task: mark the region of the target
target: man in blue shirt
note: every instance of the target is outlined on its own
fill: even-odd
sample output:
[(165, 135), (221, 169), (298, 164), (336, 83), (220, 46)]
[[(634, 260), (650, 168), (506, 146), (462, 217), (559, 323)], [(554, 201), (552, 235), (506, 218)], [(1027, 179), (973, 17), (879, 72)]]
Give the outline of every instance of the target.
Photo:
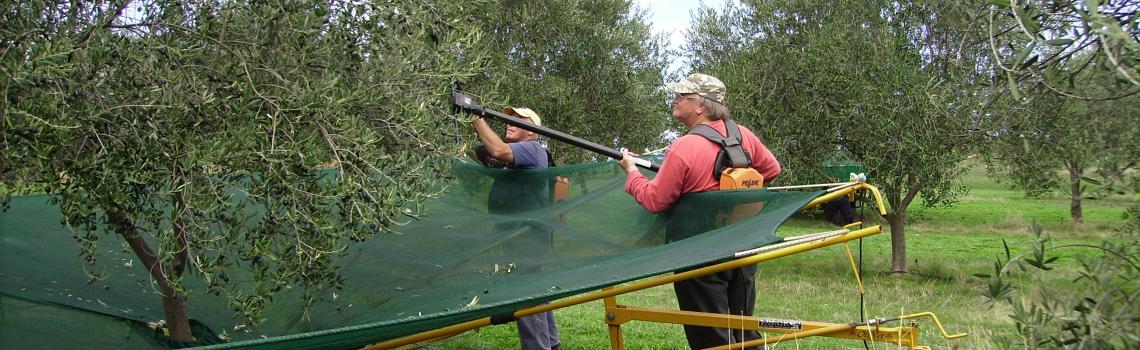
[[(479, 159), (485, 166), (515, 169), (538, 169), (551, 167), (551, 158), (545, 148), (537, 141), (539, 134), (508, 124), (504, 141), (494, 132), (483, 118), (475, 118), (473, 125), (480, 141), (485, 148), (485, 152), (477, 152)], [(488, 202), (488, 210), (494, 213), (509, 214), (535, 208), (549, 201), (549, 192), (548, 181), (520, 180), (516, 181), (506, 178), (496, 179), (491, 189)], [(520, 318), (517, 322), (522, 350), (542, 350), (561, 349), (559, 337), (553, 313), (546, 312)], [(507, 108), (504, 113), (518, 117), (537, 125), (541, 125), (541, 118), (535, 112), (527, 108)], [(506, 223), (495, 229), (499, 230), (516, 230), (518, 225)], [(536, 234), (550, 234), (545, 230), (534, 228)]]
[[(487, 164), (494, 164), (489, 166), (519, 169), (546, 168), (550, 166), (547, 152), (537, 140), (539, 134), (511, 125), (507, 126), (505, 141), (499, 137), (483, 118), (477, 118), (472, 122), (482, 144), (486, 147), (487, 154), (480, 160)], [(529, 121), (533, 124), (541, 126), (541, 119), (533, 110), (526, 108), (507, 108), (504, 113)]]

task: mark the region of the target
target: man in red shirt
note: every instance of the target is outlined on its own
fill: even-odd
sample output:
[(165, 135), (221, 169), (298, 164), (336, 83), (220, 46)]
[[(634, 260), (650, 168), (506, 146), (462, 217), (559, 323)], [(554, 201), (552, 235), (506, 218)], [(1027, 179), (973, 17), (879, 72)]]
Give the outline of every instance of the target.
[[(626, 189), (641, 206), (654, 213), (662, 212), (676, 204), (680, 196), (685, 193), (716, 190), (720, 188), (719, 176), (712, 176), (720, 146), (699, 135), (687, 134), (672, 143), (655, 178), (649, 181), (633, 163), (633, 155), (627, 152), (618, 164), (627, 171)], [(673, 283), (681, 310), (752, 316), (756, 294), (755, 280), (756, 266), (752, 265)], [(710, 126), (722, 135), (727, 135), (725, 120), (731, 117), (726, 105), (725, 86), (718, 78), (695, 72), (682, 81), (667, 84), (667, 88), (674, 94), (672, 115), (689, 129), (702, 124)], [(751, 166), (762, 175), (766, 184), (780, 174), (780, 165), (774, 156), (753, 132), (739, 125), (742, 146), (752, 160)], [(753, 331), (735, 333), (723, 328), (699, 327), (685, 325), (686, 337), (691, 348), (699, 349), (756, 339), (759, 335)]]

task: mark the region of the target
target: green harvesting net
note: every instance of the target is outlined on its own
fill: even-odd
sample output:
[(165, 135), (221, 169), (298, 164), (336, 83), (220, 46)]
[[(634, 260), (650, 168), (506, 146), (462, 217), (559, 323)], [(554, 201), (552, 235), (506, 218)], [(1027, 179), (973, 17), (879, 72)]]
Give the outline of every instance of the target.
[[(721, 191), (686, 195), (674, 210), (659, 215), (647, 213), (624, 192), (624, 172), (608, 162), (527, 171), (490, 169), (463, 161), (457, 162), (445, 194), (424, 204), (424, 215), (393, 233), (380, 234), (365, 242), (349, 243), (345, 255), (337, 259), (346, 282), (344, 289), (322, 296), (306, 314), (299, 292), (282, 292), (264, 309), (265, 322), (246, 327), (222, 297), (202, 293), (202, 283), (188, 273), (184, 283), (191, 291), (187, 310), (200, 332), (220, 335), (214, 348), (317, 349), (352, 348), (507, 312), (633, 280), (728, 259), (732, 253), (779, 241), (775, 228), (820, 193), (752, 191)], [(70, 230), (61, 225), (61, 214), (44, 196), (15, 197), (8, 212), (0, 215), (0, 343), (6, 348), (169, 348), (145, 323), (163, 319), (161, 300), (142, 266), (114, 233), (101, 234), (96, 267), (86, 267)], [(563, 198), (554, 194), (558, 175), (569, 180), (569, 195)], [(105, 279), (89, 280), (83, 268), (97, 268), (110, 272)], [(253, 285), (248, 274), (231, 276), (240, 284)]]

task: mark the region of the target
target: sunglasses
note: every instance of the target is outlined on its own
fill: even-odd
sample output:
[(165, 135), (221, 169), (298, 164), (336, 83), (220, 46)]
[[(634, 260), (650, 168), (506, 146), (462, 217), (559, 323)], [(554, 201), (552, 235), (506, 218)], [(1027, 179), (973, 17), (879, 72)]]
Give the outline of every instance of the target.
[(698, 99), (701, 97), (697, 94), (693, 94), (692, 93), (688, 94), (676, 94), (673, 96), (673, 100), (675, 103), (687, 99)]

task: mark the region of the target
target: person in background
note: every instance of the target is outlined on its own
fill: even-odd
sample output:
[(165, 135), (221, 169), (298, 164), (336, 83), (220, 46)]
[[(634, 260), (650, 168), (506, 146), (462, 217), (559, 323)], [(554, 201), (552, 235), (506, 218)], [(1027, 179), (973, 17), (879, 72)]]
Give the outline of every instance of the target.
[[(473, 122), (473, 126), (484, 149), (477, 152), (478, 160), (486, 166), (515, 169), (539, 169), (553, 166), (549, 152), (538, 141), (538, 134), (512, 125), (507, 126), (505, 137), (501, 138), (495, 133), (483, 118), (476, 118)], [(502, 178), (492, 185), (488, 201), (488, 209), (493, 213), (509, 214), (537, 207), (548, 201), (550, 191), (545, 182), (523, 181), (511, 181)], [(521, 348), (525, 350), (561, 350), (560, 339), (553, 312), (546, 312), (519, 318), (517, 322)], [(549, 230), (526, 223), (513, 223), (509, 222), (496, 225), (496, 232), (521, 231), (530, 234), (550, 236)], [(526, 108), (507, 108), (504, 113), (521, 118), (535, 125), (541, 125), (541, 119), (533, 110)], [(542, 238), (533, 241), (546, 242)], [(515, 247), (511, 249), (526, 249)]]
[[(700, 135), (686, 134), (671, 144), (659, 171), (653, 180), (648, 180), (633, 163), (635, 155), (625, 151), (619, 164), (627, 173), (625, 190), (649, 212), (660, 213), (674, 206), (682, 194), (720, 189), (719, 179), (713, 176), (717, 156), (722, 148)], [(757, 269), (755, 264), (674, 283), (674, 287), (680, 310), (725, 314), (752, 316), (756, 297), (755, 277)], [(667, 84), (668, 90), (674, 94), (672, 115), (689, 129), (702, 124), (710, 126), (722, 135), (727, 133), (725, 120), (731, 119), (725, 96), (726, 87), (718, 78), (695, 72), (682, 81)], [(693, 350), (752, 340), (760, 338), (756, 331), (733, 332), (728, 329), (685, 325), (686, 339)], [(753, 132), (746, 127), (738, 126), (744, 151), (748, 153), (752, 162), (750, 166), (762, 175), (765, 183), (777, 177), (781, 170), (779, 162)]]

